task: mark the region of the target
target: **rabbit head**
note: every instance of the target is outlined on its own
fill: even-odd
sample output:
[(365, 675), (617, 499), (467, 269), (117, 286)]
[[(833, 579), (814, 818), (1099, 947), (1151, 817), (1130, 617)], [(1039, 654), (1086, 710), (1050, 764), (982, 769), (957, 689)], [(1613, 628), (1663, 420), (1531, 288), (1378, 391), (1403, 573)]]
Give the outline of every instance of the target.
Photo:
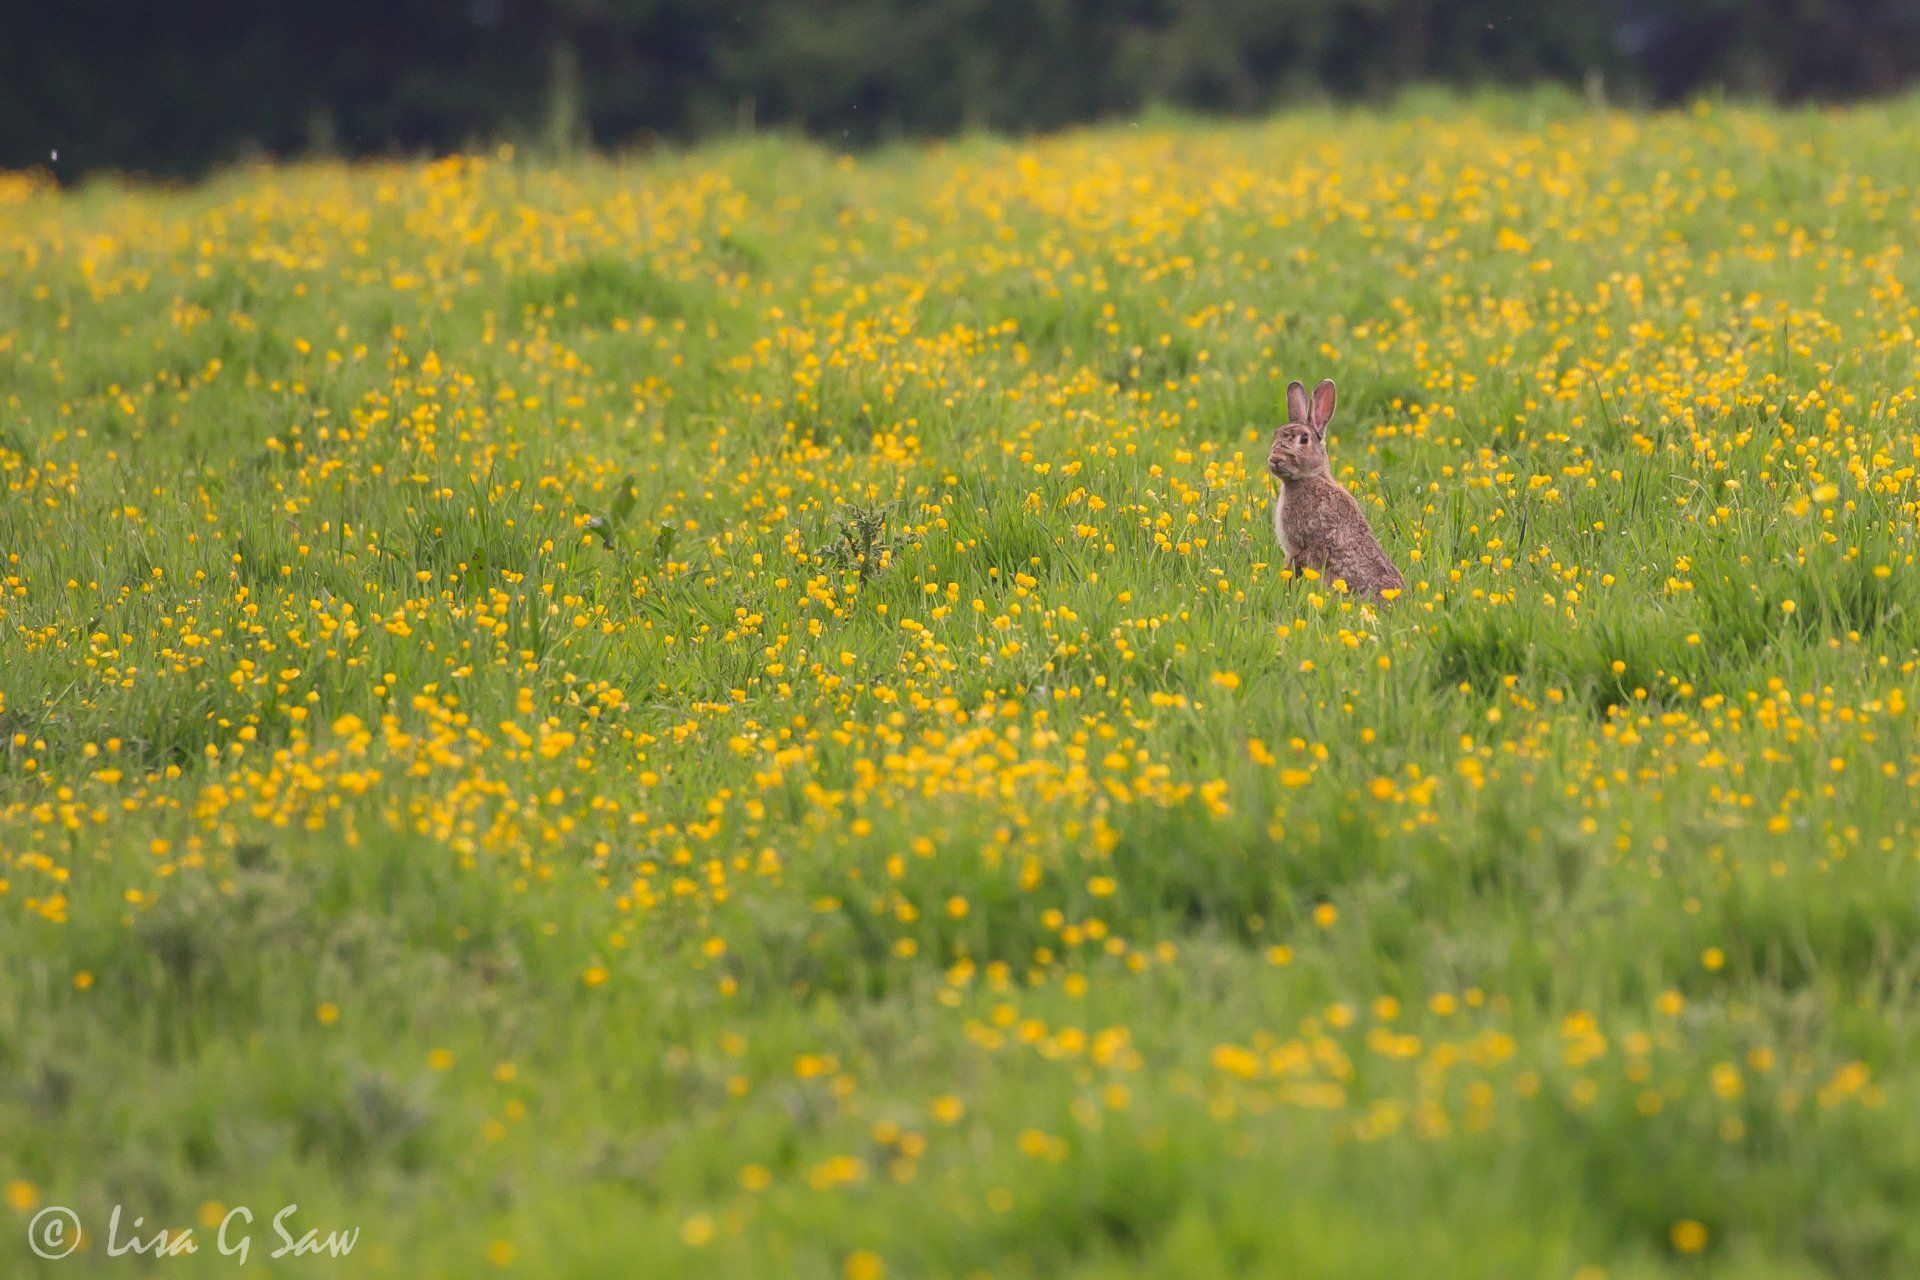
[(1293, 381), (1288, 388), (1289, 422), (1276, 431), (1268, 462), (1269, 471), (1281, 480), (1300, 479), (1330, 472), (1325, 446), (1325, 433), (1334, 410), (1336, 393), (1334, 381), (1327, 379), (1319, 382), (1310, 399), (1302, 383)]

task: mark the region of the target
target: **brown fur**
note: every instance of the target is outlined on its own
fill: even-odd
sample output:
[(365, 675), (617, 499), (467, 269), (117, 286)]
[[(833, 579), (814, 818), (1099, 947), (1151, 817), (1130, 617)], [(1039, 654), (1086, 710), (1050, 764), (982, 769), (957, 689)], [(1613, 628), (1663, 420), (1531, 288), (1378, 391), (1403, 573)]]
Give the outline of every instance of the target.
[(1325, 450), (1325, 436), (1335, 405), (1335, 385), (1329, 378), (1316, 387), (1310, 404), (1303, 384), (1294, 381), (1288, 388), (1289, 422), (1277, 430), (1269, 458), (1269, 471), (1282, 482), (1282, 490), (1275, 507), (1275, 528), (1289, 568), (1297, 574), (1310, 567), (1329, 580), (1343, 580), (1351, 593), (1378, 599), (1384, 591), (1404, 591), (1404, 579), (1379, 546), (1357, 501), (1333, 477)]

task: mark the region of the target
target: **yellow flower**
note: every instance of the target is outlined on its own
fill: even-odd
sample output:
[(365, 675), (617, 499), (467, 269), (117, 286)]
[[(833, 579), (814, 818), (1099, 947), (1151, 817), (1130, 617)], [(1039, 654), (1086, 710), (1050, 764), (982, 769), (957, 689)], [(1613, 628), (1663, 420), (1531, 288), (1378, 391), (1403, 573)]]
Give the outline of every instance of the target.
[(1681, 1253), (1697, 1253), (1704, 1249), (1708, 1241), (1708, 1230), (1702, 1223), (1692, 1219), (1684, 1219), (1674, 1223), (1669, 1232), (1669, 1238), (1674, 1248)]

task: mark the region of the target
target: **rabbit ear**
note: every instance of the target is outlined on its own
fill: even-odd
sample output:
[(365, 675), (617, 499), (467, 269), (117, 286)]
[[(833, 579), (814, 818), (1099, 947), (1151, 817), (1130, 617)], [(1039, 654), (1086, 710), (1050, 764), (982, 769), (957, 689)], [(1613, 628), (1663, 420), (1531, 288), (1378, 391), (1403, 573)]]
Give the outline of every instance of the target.
[(1287, 399), (1290, 416), (1289, 421), (1306, 425), (1309, 421), (1309, 407), (1307, 394), (1303, 384), (1297, 380), (1288, 385)]
[(1324, 437), (1327, 426), (1333, 415), (1337, 390), (1332, 379), (1325, 379), (1318, 384), (1313, 394), (1311, 409), (1311, 415), (1308, 419), (1309, 428), (1318, 436)]

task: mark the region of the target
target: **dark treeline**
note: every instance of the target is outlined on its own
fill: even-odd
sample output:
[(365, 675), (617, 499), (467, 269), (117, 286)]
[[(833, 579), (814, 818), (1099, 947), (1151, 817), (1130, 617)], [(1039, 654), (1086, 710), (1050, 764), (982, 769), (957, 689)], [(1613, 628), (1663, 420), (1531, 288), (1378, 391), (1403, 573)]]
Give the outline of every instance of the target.
[(918, 0), (173, 0), (0, 0), (0, 167), (50, 167), (63, 178), (100, 168), (183, 175), (253, 153), (438, 151), (509, 138), (558, 146), (700, 136), (749, 124), (795, 126), (846, 144), (975, 128), (1023, 131), (1127, 114), (1157, 103), (1239, 114), (1299, 100), (1375, 100), (1410, 82), (1601, 85), (1616, 100), (1665, 103), (1714, 87), (1783, 99), (1842, 98), (1892, 91), (1920, 75), (1920, 0)]

